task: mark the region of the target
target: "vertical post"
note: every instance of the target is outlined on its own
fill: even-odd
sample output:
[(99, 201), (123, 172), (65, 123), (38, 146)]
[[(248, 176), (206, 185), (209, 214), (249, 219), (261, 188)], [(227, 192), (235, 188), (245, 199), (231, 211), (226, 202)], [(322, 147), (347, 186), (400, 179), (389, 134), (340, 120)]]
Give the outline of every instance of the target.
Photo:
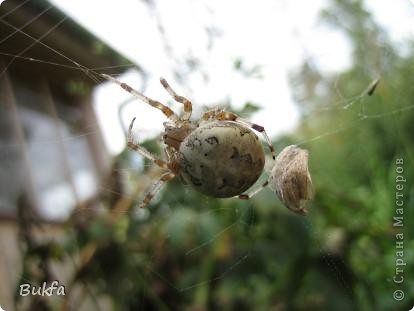
[(4, 71), (4, 65), (0, 60), (0, 72), (4, 73), (0, 77), (0, 86), (2, 97), (5, 99), (0, 101), (4, 102), (6, 113), (10, 120), (10, 124), (12, 128), (12, 132), (15, 137), (22, 161), (21, 165), (21, 169), (24, 173), (25, 177), (23, 181), (24, 185), (24, 190), (31, 204), (37, 211), (39, 206), (38, 198), (35, 192), (32, 169), (31, 164), (27, 150), (27, 143), (22, 124), (18, 115), (16, 100), (13, 91), (11, 82), (9, 77), (7, 71)]
[[(32, 213), (31, 207), (38, 211), (38, 199), (35, 191), (30, 159), (28, 154), (26, 138), (24, 132), (18, 113), (16, 101), (10, 79), (2, 61), (0, 60), (0, 93), (0, 101), (1, 109), (4, 114), (3, 118), (6, 120), (6, 126), (12, 137), (13, 141), (10, 145), (4, 148), (16, 148), (18, 155), (18, 159), (14, 158), (8, 160), (19, 162), (19, 171), (10, 177), (10, 182), (14, 178), (18, 178), (18, 173), (23, 173), (24, 178), (15, 179), (21, 184), (19, 191), (18, 198), (16, 198), (13, 212), (10, 216), (14, 219), (18, 219), (19, 209), (25, 209), (24, 212)], [(19, 227), (16, 221), (7, 223), (2, 219), (1, 227), (0, 244), (2, 250), (2, 254), (0, 260), (0, 274), (2, 277), (0, 285), (0, 292), (1, 306), (7, 309), (12, 307), (13, 297), (13, 290), (18, 284), (18, 276), (21, 272), (21, 258), (19, 250)]]
[(107, 179), (111, 170), (111, 159), (103, 139), (101, 130), (93, 108), (91, 99), (91, 95), (89, 92), (88, 95), (83, 97), (80, 103), (83, 114), (83, 120), (85, 128), (87, 127), (91, 128), (91, 124), (95, 130), (85, 137), (87, 137), (93, 160), (96, 169), (97, 175), (98, 180), (97, 181), (98, 185), (102, 185), (103, 181)]
[(54, 123), (55, 131), (54, 131), (59, 151), (60, 156), (60, 160), (62, 163), (62, 168), (64, 173), (65, 179), (69, 182), (74, 198), (75, 198), (76, 206), (80, 206), (80, 201), (78, 193), (76, 189), (75, 181), (74, 181), (70, 167), (68, 156), (68, 152), (66, 147), (63, 141), (63, 137), (60, 123), (57, 111), (53, 97), (51, 93), (48, 81), (44, 77), (39, 81), (40, 89), (40, 94), (41, 94), (48, 113), (53, 119)]

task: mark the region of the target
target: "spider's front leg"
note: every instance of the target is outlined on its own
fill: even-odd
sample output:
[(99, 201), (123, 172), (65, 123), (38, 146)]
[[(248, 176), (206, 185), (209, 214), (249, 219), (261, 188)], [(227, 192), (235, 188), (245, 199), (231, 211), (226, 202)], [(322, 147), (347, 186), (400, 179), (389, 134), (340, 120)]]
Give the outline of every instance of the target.
[(147, 206), (152, 199), (161, 188), (163, 184), (174, 178), (176, 175), (170, 170), (173, 169), (174, 165), (170, 165), (166, 162), (160, 159), (154, 155), (146, 149), (138, 144), (135, 143), (133, 138), (132, 131), (133, 126), (135, 119), (134, 117), (129, 127), (128, 133), (127, 140), (128, 147), (151, 161), (161, 168), (169, 170), (161, 176), (158, 181), (153, 184), (144, 198), (142, 202), (139, 206), (141, 208)]
[(274, 148), (264, 128), (264, 127), (246, 120), (242, 119), (237, 115), (235, 113), (222, 110), (213, 110), (203, 113), (202, 119), (207, 121), (212, 118), (217, 120), (224, 121), (233, 121), (240, 124), (248, 127), (260, 132), (263, 136), (267, 144), (272, 155), (273, 160), (275, 160), (276, 156)]
[(165, 169), (169, 169), (168, 163), (160, 159), (143, 147), (138, 144), (134, 142), (134, 140), (132, 132), (133, 125), (135, 121), (136, 118), (134, 117), (131, 122), (128, 132), (127, 141), (128, 148), (130, 148), (154, 163), (161, 168)]
[(171, 172), (167, 172), (162, 175), (157, 182), (154, 183), (148, 191), (139, 207), (142, 208), (146, 207), (161, 188), (165, 183), (171, 180), (176, 176), (175, 174)]
[(179, 119), (177, 115), (168, 107), (164, 105), (158, 101), (152, 99), (142, 94), (127, 84), (122, 82), (115, 78), (106, 74), (101, 74), (102, 77), (116, 84), (136, 98), (137, 98), (155, 108), (159, 110), (168, 118), (172, 121), (175, 122)]
[(164, 78), (160, 78), (160, 81), (162, 85), (167, 91), (174, 99), (176, 101), (184, 105), (184, 114), (182, 118), (184, 120), (189, 120), (191, 116), (192, 112), (192, 105), (191, 101), (184, 97), (179, 95), (175, 92)]

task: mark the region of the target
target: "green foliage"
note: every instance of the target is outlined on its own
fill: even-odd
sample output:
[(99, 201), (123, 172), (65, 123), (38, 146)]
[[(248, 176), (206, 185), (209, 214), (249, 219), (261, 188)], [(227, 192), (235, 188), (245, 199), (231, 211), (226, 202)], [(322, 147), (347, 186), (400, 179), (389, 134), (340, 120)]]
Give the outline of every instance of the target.
[(66, 89), (68, 93), (68, 94), (76, 96), (83, 96), (86, 94), (90, 93), (90, 85), (89, 85), (82, 81), (78, 80), (70, 80), (66, 85)]
[(234, 69), (239, 72), (246, 77), (259, 79), (263, 78), (263, 76), (261, 72), (262, 68), (260, 65), (248, 66), (246, 66), (245, 62), (241, 59), (239, 58), (234, 61)]

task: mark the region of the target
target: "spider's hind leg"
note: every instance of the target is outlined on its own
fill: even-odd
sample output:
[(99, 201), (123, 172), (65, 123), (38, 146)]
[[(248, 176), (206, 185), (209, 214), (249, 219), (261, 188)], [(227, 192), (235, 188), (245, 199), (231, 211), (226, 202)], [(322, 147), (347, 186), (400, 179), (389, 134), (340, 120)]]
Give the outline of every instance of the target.
[(268, 181), (266, 181), (258, 188), (254, 190), (247, 194), (241, 194), (237, 196), (240, 199), (244, 200), (248, 200), (250, 199), (261, 191), (268, 186)]
[(146, 207), (161, 188), (164, 184), (172, 179), (176, 176), (175, 174), (171, 172), (166, 172), (168, 173), (165, 173), (152, 185), (148, 191), (139, 207), (142, 208)]

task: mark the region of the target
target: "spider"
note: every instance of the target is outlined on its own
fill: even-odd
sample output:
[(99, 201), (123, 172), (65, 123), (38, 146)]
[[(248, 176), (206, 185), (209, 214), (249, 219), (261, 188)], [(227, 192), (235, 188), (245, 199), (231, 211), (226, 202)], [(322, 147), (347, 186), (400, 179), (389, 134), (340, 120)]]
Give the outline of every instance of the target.
[[(127, 136), (127, 146), (166, 171), (149, 189), (139, 207), (146, 207), (165, 183), (178, 176), (187, 184), (191, 185), (195, 190), (209, 196), (219, 198), (237, 197), (246, 201), (268, 185), (276, 184), (272, 176), (259, 188), (248, 194), (243, 193), (255, 183), (262, 173), (265, 162), (265, 156), (263, 147), (257, 136), (252, 130), (256, 131), (262, 134), (274, 161), (276, 159), (275, 151), (263, 126), (249, 122), (232, 112), (221, 109), (215, 109), (205, 112), (199, 120), (190, 120), (192, 112), (192, 105), (191, 101), (175, 92), (164, 78), (160, 79), (161, 84), (174, 100), (183, 105), (183, 113), (180, 117), (167, 106), (142, 94), (128, 85), (106, 74), (101, 74), (104, 78), (117, 84), (138, 99), (159, 110), (170, 120), (164, 123), (164, 131), (161, 135), (167, 160), (164, 161), (135, 142), (132, 133), (135, 117), (131, 121)], [(282, 199), (286, 206), (297, 213), (303, 213), (303, 209), (288, 206)], [(281, 198), (276, 189), (276, 194)]]

